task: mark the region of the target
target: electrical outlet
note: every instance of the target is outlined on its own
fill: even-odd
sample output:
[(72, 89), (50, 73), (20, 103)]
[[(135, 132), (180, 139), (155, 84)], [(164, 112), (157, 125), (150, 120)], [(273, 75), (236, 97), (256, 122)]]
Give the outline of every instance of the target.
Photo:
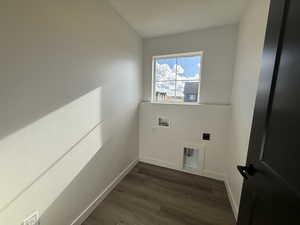
[(41, 224), (39, 222), (39, 213), (40, 212), (36, 211), (24, 220), (22, 225), (37, 225)]
[(204, 140), (209, 141), (210, 139), (210, 135), (211, 137), (210, 133), (203, 133), (202, 136), (202, 140)]

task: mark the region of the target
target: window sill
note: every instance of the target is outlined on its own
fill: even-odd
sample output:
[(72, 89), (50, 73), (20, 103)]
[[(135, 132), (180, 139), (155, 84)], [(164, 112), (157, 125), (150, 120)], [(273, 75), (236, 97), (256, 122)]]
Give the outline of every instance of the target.
[(153, 104), (168, 105), (189, 105), (187, 106), (193, 105), (197, 106), (198, 104), (198, 106), (202, 104), (198, 103), (179, 103), (173, 102), (175, 103), (169, 102), (145, 102), (148, 103)]
[(231, 106), (231, 104), (214, 103), (177, 103), (165, 102), (143, 101), (145, 102), (141, 102), (145, 104), (162, 105), (168, 105), (185, 106)]

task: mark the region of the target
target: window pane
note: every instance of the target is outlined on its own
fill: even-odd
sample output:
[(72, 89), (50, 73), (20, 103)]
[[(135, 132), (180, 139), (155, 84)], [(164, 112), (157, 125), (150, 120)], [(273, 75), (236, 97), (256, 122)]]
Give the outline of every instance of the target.
[(153, 101), (165, 102), (180, 103), (197, 103), (199, 98), (200, 80), (201, 63), (202, 55), (190, 56), (186, 55), (181, 57), (163, 58), (153, 60), (155, 64), (154, 85), (154, 90)]
[(155, 81), (160, 81), (175, 80), (176, 78), (176, 58), (172, 58), (168, 59), (157, 59), (155, 62)]
[(200, 84), (199, 81), (177, 81), (176, 86), (176, 97), (177, 101), (181, 102), (190, 103), (196, 103), (198, 100), (199, 88)]
[(163, 82), (156, 82), (155, 86), (155, 90), (154, 97), (155, 101), (166, 102), (173, 102), (175, 98), (175, 81), (167, 81)]
[(183, 57), (177, 58), (177, 80), (199, 80), (200, 78), (200, 69), (201, 65), (200, 64), (201, 60), (201, 56), (193, 56), (191, 57)]

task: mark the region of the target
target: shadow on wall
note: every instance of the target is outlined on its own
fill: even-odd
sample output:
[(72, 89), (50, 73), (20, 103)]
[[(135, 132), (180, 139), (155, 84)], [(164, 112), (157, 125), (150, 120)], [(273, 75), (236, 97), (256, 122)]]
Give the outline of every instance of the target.
[[(120, 112), (117, 107), (123, 108), (122, 102), (113, 109), (107, 102), (110, 98), (114, 89), (109, 85), (104, 88), (100, 87), (96, 89), (40, 119), (0, 141), (0, 176), (2, 180), (0, 188), (0, 224), (18, 224), (31, 213), (37, 210), (42, 214), (42, 220), (56, 222), (51, 224), (60, 224), (58, 220), (68, 220), (68, 214), (74, 220), (97, 196), (109, 183), (112, 179), (120, 173), (120, 168), (125, 168), (132, 160), (134, 153), (130, 154), (124, 149), (137, 149), (138, 125), (138, 109), (135, 101)], [(61, 217), (55, 216), (57, 209), (65, 210), (65, 216)]]
[[(68, 1), (46, 1), (30, 0), (26, 4), (16, 0), (2, 2), (0, 9), (1, 21), (5, 21), (2, 25), (3, 32), (0, 37), (1, 58), (0, 99), (0, 140), (29, 125), (86, 94), (100, 86), (104, 87), (116, 77), (112, 76), (121, 72), (127, 73), (128, 63), (136, 62), (136, 49), (127, 50), (133, 44), (128, 41), (130, 36), (124, 35), (124, 37), (116, 35), (112, 29), (121, 32), (125, 31), (122, 25), (102, 22), (107, 15), (110, 19), (112, 12), (104, 6), (107, 1), (87, 1), (83, 4), (79, 1), (75, 1), (71, 6)], [(102, 17), (96, 17), (101, 11), (103, 7)]]
[[(54, 112), (57, 110), (62, 108), (68, 104), (73, 101), (88, 93), (96, 87), (92, 88), (88, 90), (82, 90), (76, 95), (69, 93), (69, 96), (61, 95), (59, 88), (56, 86), (51, 94), (43, 92), (42, 89), (47, 89), (47, 83), (42, 83), (37, 87), (23, 87), (22, 93), (18, 92), (13, 93), (10, 91), (0, 90), (0, 100), (1, 104), (0, 113), (0, 141), (6, 137), (28, 126)], [(4, 77), (1, 77), (1, 86), (7, 83), (7, 87), (13, 81), (9, 80)], [(28, 92), (34, 92), (34, 93), (28, 95)], [(25, 90), (30, 88), (31, 90)], [(33, 89), (37, 89), (34, 91), (32, 91)], [(15, 87), (10, 88), (14, 89)]]
[[(117, 165), (119, 164), (120, 158), (128, 158), (122, 164), (121, 162), (122, 168), (126, 168), (132, 161), (126, 154), (125, 148), (136, 148), (136, 146), (128, 145), (128, 140), (131, 140), (136, 135), (138, 112), (137, 110), (133, 114), (132, 112), (130, 117), (123, 121), (124, 117), (116, 118), (113, 126), (117, 129), (124, 130), (124, 128), (129, 131), (126, 134), (122, 133), (117, 134), (108, 140), (88, 163), (47, 209), (42, 213), (40, 220), (41, 224), (46, 225), (54, 225), (77, 224), (81, 219), (79, 217), (95, 199), (102, 198), (104, 192), (113, 179), (122, 172)], [(117, 142), (121, 139), (123, 139), (120, 144)], [(121, 157), (116, 157), (117, 153)], [(62, 214), (65, 216), (56, 216)], [(121, 148), (117, 148), (118, 144)]]
[(0, 215), (16, 201), (20, 200), (37, 182), (45, 182), (43, 179), (51, 174), (51, 171), (58, 170), (62, 163), (68, 163), (68, 161), (79, 156), (75, 154), (87, 148), (87, 159), (78, 158), (78, 166), (94, 154), (94, 148), (103, 144), (109, 136), (103, 120), (102, 105), (102, 88), (98, 88), (53, 112), (5, 138), (0, 141), (0, 174), (3, 182), (0, 188)]
[[(73, 222), (77, 222), (78, 216), (82, 214), (92, 202), (99, 197), (102, 197), (102, 194), (114, 178), (121, 173), (123, 169), (127, 167), (132, 161), (132, 156), (126, 150), (133, 150), (138, 148), (138, 144), (137, 140), (138, 134), (138, 116), (139, 112), (138, 108), (134, 105), (127, 111), (118, 111), (118, 113), (108, 114), (118, 109), (106, 108), (103, 107), (104, 100), (100, 108), (101, 115), (107, 115), (102, 123), (102, 131), (99, 139), (105, 139), (102, 145), (95, 154), (78, 173), (76, 176), (57, 197), (43, 212), (40, 218), (41, 224), (48, 225), (57, 224), (55, 225), (73, 224)], [(101, 94), (102, 99), (106, 96), (112, 96), (110, 92), (111, 88), (107, 88), (107, 92)], [(62, 214), (65, 216), (56, 216)]]
[[(119, 150), (128, 134), (118, 127), (124, 123), (119, 123), (117, 128), (111, 126), (119, 122), (118, 116), (128, 123), (135, 112), (142, 93), (141, 69), (142, 41), (111, 7), (108, 1), (74, 1), (60, 0), (50, 1), (30, 0), (25, 3), (18, 0), (3, 1), (0, 8), (1, 26), (0, 45), (1, 50), (0, 83), (0, 173), (1, 180), (0, 191), (0, 225), (20, 225), (21, 221), (37, 209), (42, 214), (87, 163), (93, 158), (100, 148), (108, 142)], [(127, 163), (125, 154), (130, 150), (120, 153), (112, 166), (112, 172)], [(110, 138), (111, 132), (124, 133), (118, 137), (122, 142)], [(114, 148), (111, 153), (116, 153)]]

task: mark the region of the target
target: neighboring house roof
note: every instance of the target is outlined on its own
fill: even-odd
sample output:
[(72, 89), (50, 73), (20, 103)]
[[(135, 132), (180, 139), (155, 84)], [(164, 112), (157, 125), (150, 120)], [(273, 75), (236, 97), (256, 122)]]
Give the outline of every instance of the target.
[(197, 82), (186, 82), (185, 85), (184, 90), (184, 94), (196, 94), (198, 93), (198, 89), (199, 85)]

